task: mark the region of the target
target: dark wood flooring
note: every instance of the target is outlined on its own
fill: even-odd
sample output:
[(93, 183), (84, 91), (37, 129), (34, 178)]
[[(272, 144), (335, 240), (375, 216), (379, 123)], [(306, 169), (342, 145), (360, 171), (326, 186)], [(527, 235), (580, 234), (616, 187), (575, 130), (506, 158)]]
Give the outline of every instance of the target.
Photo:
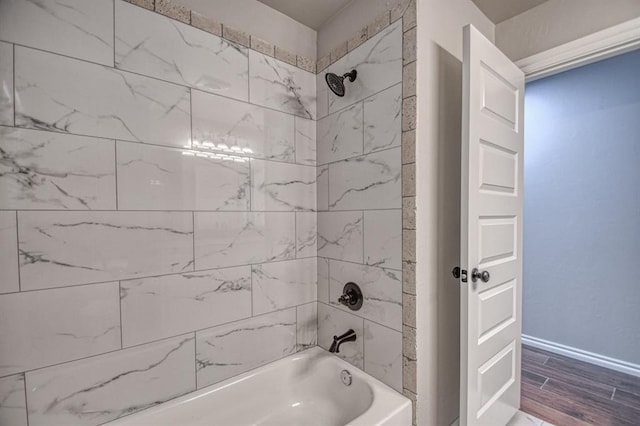
[(588, 425), (607, 426), (640, 426), (640, 378), (531, 347), (523, 345), (522, 356), (522, 381), (521, 410), (532, 415), (558, 426), (584, 426)]

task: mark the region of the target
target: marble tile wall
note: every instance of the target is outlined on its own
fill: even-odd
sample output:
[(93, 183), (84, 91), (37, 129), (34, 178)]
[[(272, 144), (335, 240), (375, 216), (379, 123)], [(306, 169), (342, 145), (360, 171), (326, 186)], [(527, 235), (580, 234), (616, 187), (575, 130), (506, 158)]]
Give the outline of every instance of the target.
[[(183, 8), (165, 7), (168, 2), (147, 2), (156, 12), (122, 0), (0, 1), (0, 307), (0, 424), (10, 426), (65, 424), (93, 426), (139, 411), (317, 344), (317, 253), (316, 86), (315, 63), (285, 54), (296, 66), (251, 48), (242, 35)], [(383, 249), (370, 259), (378, 263), (389, 256)]]
[[(402, 163), (401, 159), (402, 113), (402, 52), (403, 36), (402, 19), (390, 25), (387, 13), (387, 24), (374, 35), (335, 61), (317, 76), (318, 113), (317, 132), (317, 183), (318, 235), (317, 239), (318, 265), (318, 344), (326, 349), (330, 346), (334, 335), (342, 334), (350, 328), (356, 331), (357, 341), (342, 346), (339, 356), (399, 391), (403, 390), (403, 361), (402, 234)], [(340, 98), (327, 91), (324, 76), (327, 71), (341, 75), (353, 69), (359, 71), (355, 83), (346, 82), (346, 95)], [(351, 281), (357, 283), (364, 293), (364, 304), (360, 311), (352, 311), (337, 302), (345, 284)]]

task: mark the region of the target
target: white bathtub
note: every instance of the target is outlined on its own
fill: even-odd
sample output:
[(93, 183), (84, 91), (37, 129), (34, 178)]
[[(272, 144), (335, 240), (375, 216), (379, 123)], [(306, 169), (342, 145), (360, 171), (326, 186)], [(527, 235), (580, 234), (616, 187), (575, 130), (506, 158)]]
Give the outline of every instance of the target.
[[(177, 426), (205, 425), (210, 426), (238, 426), (243, 425), (286, 426), (290, 425), (321, 426), (410, 426), (412, 412), (410, 400), (363, 372), (320, 348), (315, 347), (176, 399), (106, 424), (113, 426)], [(341, 370), (349, 370), (353, 383), (347, 387), (341, 380)]]

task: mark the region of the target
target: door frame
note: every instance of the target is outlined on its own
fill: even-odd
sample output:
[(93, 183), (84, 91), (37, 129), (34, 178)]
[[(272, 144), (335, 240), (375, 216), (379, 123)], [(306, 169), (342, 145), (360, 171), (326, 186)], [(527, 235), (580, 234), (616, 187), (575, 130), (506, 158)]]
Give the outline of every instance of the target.
[[(530, 82), (572, 69), (623, 54), (640, 48), (640, 17), (638, 17), (561, 45), (516, 61), (515, 63), (525, 74), (525, 83)], [(640, 377), (640, 369), (636, 365), (624, 363), (610, 358), (521, 334), (522, 342), (534, 347), (554, 352), (617, 371)]]
[(640, 48), (640, 18), (636, 18), (547, 50), (516, 61), (516, 65), (525, 73), (526, 83), (531, 81), (621, 54)]

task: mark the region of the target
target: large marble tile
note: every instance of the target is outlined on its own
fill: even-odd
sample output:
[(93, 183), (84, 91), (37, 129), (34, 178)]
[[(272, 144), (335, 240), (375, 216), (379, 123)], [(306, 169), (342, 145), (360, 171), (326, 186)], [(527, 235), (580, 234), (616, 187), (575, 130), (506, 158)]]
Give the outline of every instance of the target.
[(357, 79), (353, 82), (345, 82), (346, 92), (345, 97), (339, 97), (329, 92), (329, 113), (334, 112), (374, 94), (402, 81), (402, 22), (399, 20), (330, 66), (326, 71), (341, 75), (355, 68), (358, 72)]
[(238, 267), (121, 281), (120, 287), (123, 339), (123, 343), (125, 347), (173, 336), (249, 317), (251, 316), (251, 266)]
[(0, 295), (0, 339), (2, 346), (0, 353), (0, 376), (11, 374), (115, 350), (120, 348), (120, 328), (118, 282), (92, 285)]
[(214, 35), (164, 16), (118, 0), (115, 5), (115, 23), (116, 27), (115, 50), (115, 62), (117, 68), (123, 69), (241, 100), (248, 101), (248, 49)]
[(329, 99), (329, 89), (326, 82), (325, 78), (326, 70), (316, 75), (316, 89), (317, 101), (316, 105), (317, 111), (317, 118), (318, 120), (328, 115)]
[(364, 212), (364, 263), (369, 265), (402, 270), (402, 210), (398, 209), (396, 210), (370, 210)]
[(403, 365), (402, 350), (402, 333), (369, 321), (365, 321), (364, 330), (364, 371), (402, 393), (402, 369)]
[(275, 109), (309, 119), (316, 119), (316, 78), (313, 74), (250, 49), (249, 56), (249, 70), (250, 101), (255, 104)]
[(0, 424), (10, 426), (28, 426), (25, 393), (25, 382), (23, 373), (16, 375), (0, 378)]
[(356, 341), (341, 344), (340, 352), (335, 354), (360, 369), (364, 369), (364, 319), (322, 303), (318, 303), (317, 311), (318, 309), (318, 345), (328, 351), (333, 341), (333, 336), (338, 336), (343, 334), (350, 329), (354, 330), (356, 334)]
[(64, 55), (112, 66), (114, 58), (113, 43), (114, 26), (113, 17), (113, 2), (102, 0), (2, 0), (0, 4), (0, 39)]
[(359, 211), (354, 212), (318, 212), (318, 255), (323, 257), (361, 263), (363, 260), (363, 214)]
[(195, 212), (195, 262), (197, 270), (223, 267), (290, 259), (295, 258), (295, 212)]
[(315, 301), (317, 297), (317, 263), (316, 258), (309, 258), (261, 264), (252, 266), (252, 288), (253, 314), (257, 315), (279, 310)]
[(291, 308), (286, 310), (271, 313), (201, 331), (196, 332), (196, 354), (197, 382), (199, 388), (218, 382), (286, 356), (296, 352), (296, 308)]
[(20, 273), (22, 290), (27, 290), (123, 279), (188, 271), (193, 271), (193, 222), (191, 213), (168, 212), (19, 212)]
[(115, 145), (112, 140), (25, 129), (6, 127), (0, 127), (0, 208), (25, 210), (32, 209), (65, 210), (103, 210), (116, 209)]
[(295, 150), (296, 164), (316, 165), (316, 121), (295, 116)]
[(402, 331), (402, 287), (401, 272), (392, 270), (331, 260), (330, 265), (330, 303), (343, 311), (349, 309), (336, 301), (343, 292), (344, 285), (349, 282), (357, 283), (363, 291), (364, 301), (362, 308), (354, 314), (386, 326), (398, 331)]
[(190, 334), (116, 352), (27, 373), (26, 378), (29, 385), (27, 392), (30, 426), (72, 425), (77, 426), (95, 426), (156, 405), (195, 390), (194, 341), (193, 334)]
[[(118, 209), (126, 210), (249, 210), (250, 167), (248, 159), (244, 158), (235, 161), (223, 158), (211, 158), (196, 151), (183, 150), (117, 141), (118, 193)], [(201, 155), (190, 155), (194, 153)]]
[(252, 159), (251, 164), (251, 179), (252, 183), (251, 202), (251, 208), (255, 211), (316, 211), (316, 167), (310, 166)]
[(0, 257), (0, 285), (0, 293), (19, 292), (18, 259), (17, 226), (16, 212), (10, 211), (0, 211), (0, 253), (3, 253)]
[[(13, 71), (14, 67), (13, 56), (13, 45), (8, 43), (0, 42), (0, 125), (7, 125), (12, 126), (14, 123), (14, 78)], [(0, 3), (0, 8), (3, 6)]]
[(314, 212), (298, 212), (296, 215), (296, 258), (302, 258), (313, 257), (317, 256), (317, 214)]
[(333, 210), (380, 209), (401, 208), (402, 199), (401, 190), (401, 156), (400, 147), (398, 147), (330, 164), (329, 169), (329, 208)]
[(317, 211), (325, 211), (329, 210), (329, 166), (327, 165), (316, 167), (316, 177), (317, 185), (316, 183), (317, 199)]
[(188, 88), (146, 77), (110, 68), (44, 52), (15, 46), (15, 80), (16, 106), (16, 126), (26, 127), (93, 136), (182, 147), (190, 142), (190, 97)]
[(324, 303), (329, 304), (329, 283), (330, 279), (329, 272), (329, 259), (318, 257), (317, 260), (317, 274), (318, 276), (317, 281), (318, 281), (317, 285), (318, 291), (317, 296), (317, 300)]
[(194, 141), (209, 145), (212, 152), (246, 155), (247, 156), (291, 162), (295, 162), (295, 128), (293, 116), (277, 111), (195, 90), (192, 91), (193, 135)]
[(363, 154), (363, 107), (361, 102), (353, 106), (337, 112), (322, 119), (317, 122), (318, 135), (317, 138), (317, 150), (318, 164), (324, 164), (341, 160)]
[(297, 306), (297, 350), (299, 351), (304, 350), (317, 345), (317, 303), (313, 302), (301, 306)]
[(402, 85), (398, 84), (364, 100), (364, 153), (367, 153), (396, 146), (400, 146), (401, 142), (402, 106)]

